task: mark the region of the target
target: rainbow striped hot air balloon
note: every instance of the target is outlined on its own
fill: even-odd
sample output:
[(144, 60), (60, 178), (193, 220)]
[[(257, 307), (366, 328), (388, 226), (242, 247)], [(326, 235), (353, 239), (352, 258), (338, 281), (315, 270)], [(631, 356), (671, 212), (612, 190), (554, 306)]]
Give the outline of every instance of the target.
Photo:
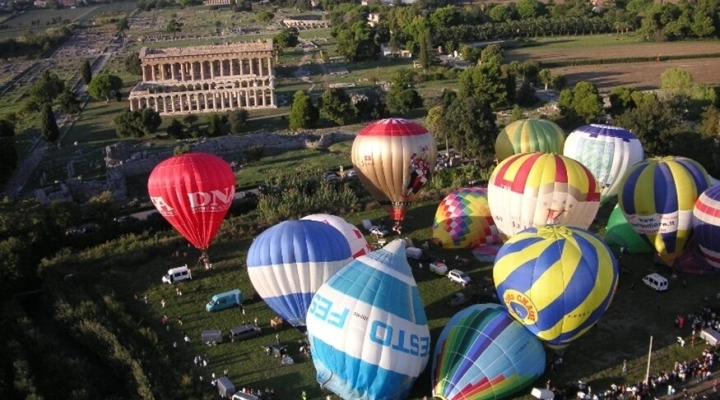
[(516, 155), (505, 160), (496, 166), (490, 178), (488, 189), (488, 200), (494, 222), (502, 234), (509, 237), (528, 227), (550, 224), (560, 224), (588, 228), (598, 212), (600, 195), (596, 179), (587, 168), (575, 160), (560, 155), (535, 152)]
[(318, 383), (344, 399), (371, 400), (398, 400), (406, 397), (420, 373), (425, 369), (430, 353), (430, 335), (423, 303), (407, 259), (404, 241), (397, 239), (381, 249), (355, 259), (326, 282), (313, 297), (307, 316), (307, 328)]
[(618, 267), (616, 259), (606, 244), (599, 238), (584, 229), (553, 225), (523, 230), (505, 243), (498, 253), (493, 271), (493, 275), (499, 298), (504, 302), (512, 316), (552, 348), (562, 348), (581, 336), (595, 324), (610, 305), (618, 280)]
[(672, 266), (674, 261), (683, 251), (691, 235), (693, 207), (700, 194), (710, 186), (710, 179), (704, 168), (698, 163), (690, 159), (681, 157), (651, 158), (639, 163), (629, 170), (622, 181), (618, 196), (618, 203), (630, 225), (655, 249), (659, 256), (668, 266)]
[(602, 202), (616, 195), (623, 176), (631, 167), (644, 159), (644, 153), (641, 142), (634, 134), (622, 128), (608, 125), (592, 124), (580, 127), (570, 133), (565, 142), (563, 154), (582, 163), (594, 174), (600, 187)]
[(501, 131), (496, 140), (495, 147), (497, 159), (501, 161), (513, 155), (530, 152), (562, 153), (565, 140), (565, 135), (561, 128), (556, 124), (548, 120), (531, 118), (516, 121), (509, 124)]
[(455, 314), (442, 331), (436, 345), (432, 362), (432, 372), (433, 396), (446, 400), (494, 400), (516, 393), (531, 384), (545, 372), (545, 352), (540, 341), (521, 325), (512, 318), (502, 306), (493, 304), (481, 304), (472, 306)]
[(440, 244), (445, 248), (473, 248), (483, 244), (501, 243), (499, 232), (493, 221), (487, 199), (487, 188), (469, 187), (455, 190), (446, 196), (438, 206), (433, 224), (432, 237), (434, 242)]
[(716, 268), (720, 268), (720, 183), (709, 188), (703, 192), (696, 202), (693, 209), (693, 231), (701, 253), (707, 262), (712, 266)]

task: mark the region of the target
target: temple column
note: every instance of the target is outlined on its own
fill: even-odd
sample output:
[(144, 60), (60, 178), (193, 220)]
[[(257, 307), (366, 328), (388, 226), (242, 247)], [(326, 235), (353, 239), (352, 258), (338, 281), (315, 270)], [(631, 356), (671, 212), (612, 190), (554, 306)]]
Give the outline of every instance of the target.
[(222, 77), (226, 75), (225, 66), (225, 60), (221, 59), (220, 62), (220, 76)]
[(215, 77), (215, 67), (214, 69), (215, 60), (211, 60), (210, 63), (210, 79), (214, 79)]
[(192, 80), (194, 81), (196, 80), (195, 69), (195, 61), (191, 62), (191, 70)]
[(160, 77), (163, 82), (166, 78), (166, 66), (164, 63), (159, 65), (160, 73)]
[(248, 90), (246, 90), (244, 91), (245, 103), (245, 107), (250, 107), (249, 99), (249, 95)]
[(207, 111), (209, 106), (208, 103), (208, 97), (207, 92), (203, 94), (204, 108), (205, 111)]
[(148, 81), (147, 66), (143, 66), (142, 69), (142, 79), (145, 83), (146, 82)]

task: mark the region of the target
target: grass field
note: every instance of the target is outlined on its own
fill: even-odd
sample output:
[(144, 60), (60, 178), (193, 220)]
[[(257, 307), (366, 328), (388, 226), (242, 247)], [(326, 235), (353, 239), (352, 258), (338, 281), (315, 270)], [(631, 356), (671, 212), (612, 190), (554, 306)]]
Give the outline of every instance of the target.
[[(281, 343), (288, 345), (296, 364), (291, 366), (281, 366), (279, 359), (265, 356), (260, 347), (274, 342), (276, 332), (269, 327), (269, 319), (275, 315), (263, 302), (247, 304), (245, 316), (237, 308), (209, 314), (202, 308), (213, 294), (238, 287), (246, 294), (254, 293), (244, 263), (253, 237), (245, 237), (237, 232), (238, 221), (230, 220), (225, 223), (218, 240), (210, 252), (214, 268), (207, 272), (195, 264), (199, 253), (190, 250), (185, 258), (182, 254), (186, 250), (179, 240), (180, 259), (166, 256), (144, 265), (130, 265), (93, 272), (102, 275), (111, 274), (118, 288), (118, 294), (128, 302), (143, 325), (148, 325), (156, 331), (163, 346), (171, 351), (173, 342), (178, 342), (181, 357), (191, 363), (195, 354), (207, 354), (211, 365), (206, 371), (196, 370), (197, 375), (203, 374), (207, 383), (211, 372), (218, 374), (227, 368), (231, 380), (239, 387), (274, 388), (281, 399), (297, 398), (303, 389), (311, 400), (326, 396), (315, 381), (312, 361), (300, 357), (298, 352), (301, 333), (289, 327), (279, 331)], [(654, 336), (652, 372), (672, 367), (674, 362), (693, 359), (702, 351), (703, 345), (679, 347), (674, 339), (678, 336), (689, 337), (690, 329), (678, 330), (672, 327), (676, 315), (696, 312), (704, 303), (704, 297), (710, 297), (712, 306), (720, 306), (715, 300), (718, 277), (680, 276), (689, 286), (685, 290), (678, 281), (671, 281), (669, 292), (660, 295), (641, 284), (640, 278), (650, 271), (658, 270), (648, 255), (629, 255), (624, 260), (633, 272), (621, 274), (619, 288), (610, 308), (597, 326), (566, 349), (562, 367), (553, 374), (547, 373), (534, 386), (542, 386), (548, 378), (557, 384), (585, 379), (597, 393), (613, 384), (634, 383), (644, 378), (649, 337)], [(456, 310), (447, 306), (446, 301), (461, 288), (447, 280), (420, 268), (413, 261), (413, 272), (424, 302), (433, 341)], [(224, 343), (216, 347), (208, 347), (198, 342), (200, 331), (206, 329), (220, 329), (224, 331), (245, 322), (251, 323), (256, 317), (264, 332), (260, 337), (238, 343)], [(406, 234), (417, 243), (428, 240), (436, 203), (428, 200), (413, 207), (405, 223)], [(159, 278), (166, 269), (185, 263), (193, 268), (194, 281), (179, 283), (183, 296), (176, 296), (174, 287), (161, 284)], [(491, 264), (472, 261), (464, 268), (475, 282), (485, 282), (492, 274)], [(417, 400), (431, 393), (429, 369), (418, 379), (410, 398)], [(356, 224), (366, 217), (377, 222), (384, 217), (384, 211), (376, 209), (347, 216), (348, 220)], [(473, 259), (468, 251), (444, 251), (433, 248), (432, 254), (450, 260), (456, 255)], [(133, 294), (148, 295), (149, 305), (131, 300)], [(182, 343), (182, 331), (189, 333), (193, 342), (188, 345)], [(628, 360), (629, 372), (623, 376), (620, 366), (624, 358)], [(164, 314), (171, 320), (167, 329), (159, 321)], [(183, 326), (177, 326), (177, 316), (182, 316)], [(162, 299), (167, 303), (164, 309), (159, 305)], [(530, 398), (521, 394), (518, 398)]]

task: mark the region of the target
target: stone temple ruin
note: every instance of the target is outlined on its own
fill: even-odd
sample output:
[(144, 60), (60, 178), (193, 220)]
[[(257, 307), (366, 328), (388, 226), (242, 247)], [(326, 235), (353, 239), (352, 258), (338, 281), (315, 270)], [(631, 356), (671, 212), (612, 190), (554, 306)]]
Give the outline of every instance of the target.
[(159, 49), (142, 48), (139, 54), (144, 79), (134, 87), (129, 95), (130, 109), (134, 111), (144, 108), (151, 108), (163, 115), (223, 112), (240, 108), (251, 109), (276, 108), (275, 89), (275, 79), (273, 65), (273, 46), (272, 39), (264, 41), (236, 43), (231, 44)]

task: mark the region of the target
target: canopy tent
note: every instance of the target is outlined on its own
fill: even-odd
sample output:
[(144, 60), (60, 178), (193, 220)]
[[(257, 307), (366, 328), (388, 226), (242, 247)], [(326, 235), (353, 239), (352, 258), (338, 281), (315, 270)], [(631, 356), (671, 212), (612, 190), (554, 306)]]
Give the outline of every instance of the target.
[(622, 247), (629, 253), (650, 253), (654, 251), (649, 244), (639, 235), (627, 221), (621, 209), (616, 205), (608, 220), (605, 233), (605, 241), (612, 250), (618, 253)]

